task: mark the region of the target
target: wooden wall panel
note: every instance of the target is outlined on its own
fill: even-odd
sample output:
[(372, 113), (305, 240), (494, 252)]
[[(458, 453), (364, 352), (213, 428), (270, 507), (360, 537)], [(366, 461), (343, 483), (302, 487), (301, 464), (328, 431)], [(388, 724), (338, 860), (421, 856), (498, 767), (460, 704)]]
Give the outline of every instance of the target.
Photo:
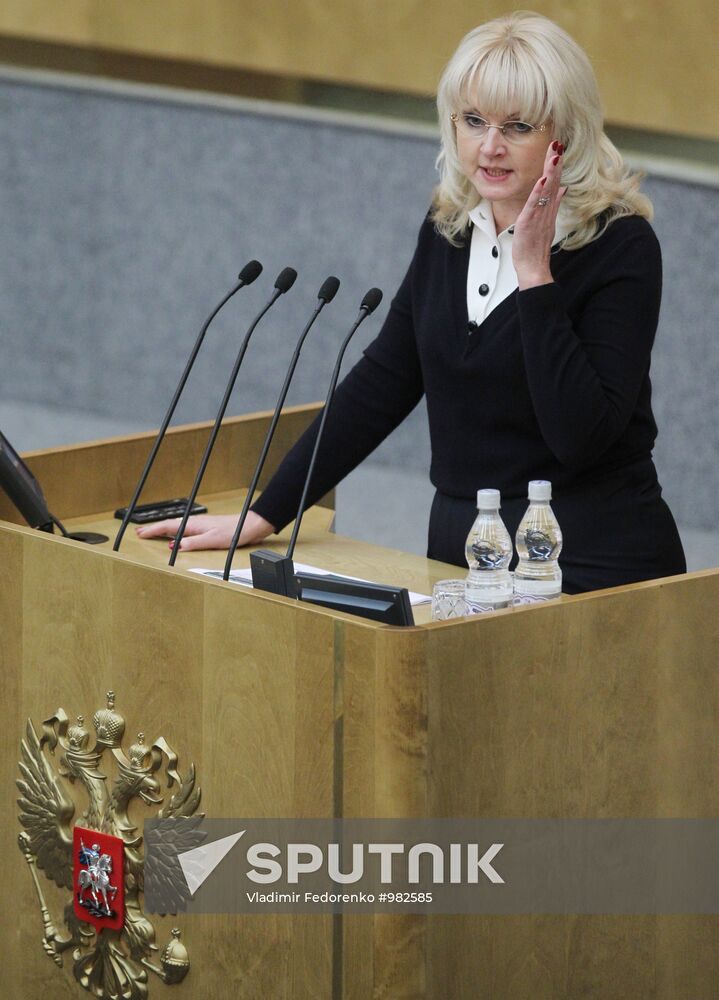
[(93, 10), (96, 5), (94, 0), (63, 0), (62, 4), (53, 3), (52, 0), (4, 0), (0, 13), (2, 31), (31, 38), (39, 38), (56, 41), (93, 44)]
[[(17, 582), (22, 580), (24, 557), (23, 540), (20, 534), (0, 533), (0, 564), (3, 580), (0, 590), (0, 673), (4, 706), (6, 711), (0, 730), (0, 780), (5, 791), (3, 798), (7, 805), (0, 813), (3, 834), (2, 843), (8, 859), (3, 876), (1, 889), (3, 901), (20, 899), (28, 890), (26, 865), (20, 863), (20, 854), (16, 841), (19, 829), (14, 821), (15, 783), (17, 778), (18, 738), (22, 731), (20, 713), (16, 710), (20, 700), (21, 672), (16, 668), (22, 659), (22, 631), (12, 626), (22, 620), (23, 589)], [(35, 930), (35, 938), (39, 946), (36, 915), (26, 910), (5, 932), (7, 944), (3, 958), (3, 976), (11, 983), (21, 983), (23, 967), (20, 946), (23, 936)], [(11, 825), (4, 820), (5, 811), (14, 818)]]
[[(481, 649), (467, 627), (434, 627), (428, 645), (428, 773), (431, 815), (574, 817), (717, 816), (719, 793), (715, 764), (719, 701), (714, 652), (719, 644), (719, 627), (710, 609), (719, 598), (719, 577), (698, 573), (678, 586), (642, 586), (634, 591), (631, 615), (623, 603), (626, 587), (556, 607), (498, 614), (483, 624)], [(649, 915), (604, 916), (569, 915), (522, 917), (443, 916), (430, 918), (426, 939), (431, 997), (440, 987), (453, 997), (469, 1000), (478, 994), (524, 1000), (588, 997), (711, 998), (717, 991), (719, 918)]]
[[(60, 519), (114, 510), (128, 503), (156, 436), (154, 432), (25, 453), (23, 457), (41, 486), (51, 513)], [(271, 418), (270, 412), (228, 418), (224, 421), (202, 483), (201, 493), (212, 493), (233, 490), (249, 482)], [(140, 501), (144, 502), (177, 496), (188, 496), (213, 425), (209, 422), (170, 428), (160, 450)], [(286, 407), (278, 426), (258, 488), (265, 484), (283, 456), (318, 412), (320, 404)], [(0, 519), (22, 524), (23, 520), (4, 492), (0, 491)], [(332, 504), (333, 492), (319, 504)]]
[[(506, 0), (488, 0), (480, 7), (458, 0), (438, 4), (428, 0), (365, 0), (360, 5), (351, 0), (299, 0), (289, 5), (279, 0), (166, 0), (161, 4), (149, 4), (142, 0), (69, 0), (61, 5), (49, 0), (5, 0), (0, 16), (0, 33), (18, 37), (311, 79), (419, 94), (433, 93), (440, 72), (463, 33), (480, 21), (507, 12)], [(587, 50), (595, 64), (609, 120), (614, 123), (708, 138), (719, 138), (719, 77), (714, 50), (719, 29), (719, 9), (713, 0), (688, 0), (679, 7), (668, 0), (605, 0), (539, 0), (531, 6), (562, 24)]]
[[(31, 715), (36, 729), (60, 706), (72, 717), (81, 712), (90, 731), (92, 713), (103, 706), (107, 689), (116, 691), (116, 709), (126, 718), (125, 749), (143, 729), (148, 744), (162, 734), (178, 753), (181, 773), (194, 760), (203, 797), (201, 808), (214, 818), (238, 816), (332, 816), (335, 784), (333, 683), (335, 625), (332, 616), (274, 598), (258, 602), (251, 594), (164, 569), (154, 569), (30, 531), (0, 530), (0, 562), (6, 575), (0, 597), (0, 645), (6, 713), (0, 750), (0, 772), (5, 782), (6, 804), (0, 813), (0, 839), (9, 862), (3, 884), (4, 899), (13, 899), (18, 912), (12, 958), (3, 968), (12, 994), (38, 1000), (51, 988), (54, 997), (77, 997), (80, 993), (66, 955), (64, 970), (57, 970), (41, 949), (42, 923), (29, 875), (15, 843), (18, 829), (13, 792), (24, 720)], [(161, 947), (168, 939), (171, 927), (179, 923), (196, 972), (172, 992), (180, 1000), (202, 996), (208, 1000), (224, 1000), (229, 991), (242, 1000), (292, 1000), (300, 996), (330, 997), (332, 973), (332, 919), (330, 915), (152, 917)], [(57, 921), (67, 897), (40, 875), (53, 920)], [(137, 803), (130, 817), (137, 825), (154, 812)], [(79, 807), (86, 805), (81, 788), (70, 791)], [(150, 996), (161, 993), (162, 984), (153, 982)]]

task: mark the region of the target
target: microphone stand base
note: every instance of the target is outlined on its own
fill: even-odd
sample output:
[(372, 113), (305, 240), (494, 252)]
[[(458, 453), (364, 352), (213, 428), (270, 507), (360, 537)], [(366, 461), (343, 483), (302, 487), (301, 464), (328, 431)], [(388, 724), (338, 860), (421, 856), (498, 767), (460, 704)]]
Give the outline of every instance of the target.
[(109, 541), (108, 536), (99, 533), (91, 532), (73, 532), (65, 535), (65, 537), (83, 542), (92, 545), (101, 544)]
[(297, 597), (297, 588), (293, 561), (290, 557), (267, 550), (257, 550), (250, 553), (250, 562), (252, 573), (253, 589), (295, 598)]

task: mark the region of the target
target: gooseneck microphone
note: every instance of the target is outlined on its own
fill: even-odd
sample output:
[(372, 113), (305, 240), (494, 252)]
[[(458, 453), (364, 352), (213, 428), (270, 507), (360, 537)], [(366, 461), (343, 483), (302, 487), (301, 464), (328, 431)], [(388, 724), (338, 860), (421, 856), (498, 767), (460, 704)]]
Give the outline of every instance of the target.
[(375, 310), (382, 300), (382, 291), (376, 287), (367, 292), (362, 301), (357, 318), (341, 345), (330, 381), (325, 403), (322, 413), (288, 549), (284, 556), (270, 550), (256, 550), (250, 553), (253, 588), (292, 597), (297, 597), (297, 589), (294, 576), (293, 555), (315, 466), (324, 429), (337, 382), (343, 357), (350, 340), (363, 320)]
[(179, 551), (179, 547), (217, 437), (233, 389), (250, 339), (258, 323), (278, 298), (292, 287), (297, 277), (297, 273), (292, 267), (286, 267), (277, 277), (272, 295), (266, 304), (257, 315), (251, 324), (243, 340), (237, 356), (228, 382), (189, 497), (183, 515), (181, 522), (172, 544), (172, 549), (169, 561), (170, 566), (174, 565)]
[(168, 408), (134, 492), (133, 496), (124, 516), (113, 545), (113, 550), (118, 551), (127, 526), (131, 519), (168, 427), (211, 322), (228, 301), (244, 286), (252, 284), (262, 271), (262, 266), (258, 260), (250, 260), (239, 273), (237, 282), (211, 313), (205, 322), (195, 342), (177, 387)]
[(309, 321), (301, 333), (290, 362), (262, 448), (248, 490), (227, 555), (223, 576), (224, 581), (229, 579), (234, 554), (252, 502), (256, 488), (266, 460), (286, 397), (299, 357), (302, 346), (309, 331), (324, 306), (334, 299), (340, 284), (338, 277), (330, 276), (323, 283), (318, 293), (318, 302)]

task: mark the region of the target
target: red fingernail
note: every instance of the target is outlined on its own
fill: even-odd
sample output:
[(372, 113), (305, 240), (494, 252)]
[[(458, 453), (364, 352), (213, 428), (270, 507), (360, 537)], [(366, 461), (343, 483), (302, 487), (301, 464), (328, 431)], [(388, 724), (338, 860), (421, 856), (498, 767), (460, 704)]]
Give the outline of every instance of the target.
[(540, 183), (543, 187), (547, 180), (546, 176), (544, 177), (542, 177)]
[(558, 146), (557, 151), (559, 155), (563, 154), (565, 148), (563, 144), (560, 143)]
[(556, 152), (558, 148), (559, 144), (558, 140), (554, 140), (552, 144), (551, 148)]
[(552, 162), (555, 167), (558, 163), (560, 158), (559, 155), (558, 155), (553, 158)]

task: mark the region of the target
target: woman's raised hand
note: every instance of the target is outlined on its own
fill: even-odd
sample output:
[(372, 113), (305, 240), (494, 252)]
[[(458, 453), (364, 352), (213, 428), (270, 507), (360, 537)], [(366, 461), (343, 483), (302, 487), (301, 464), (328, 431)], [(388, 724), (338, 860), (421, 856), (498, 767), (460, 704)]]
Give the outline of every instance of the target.
[[(239, 515), (194, 515), (188, 519), (185, 532), (179, 547), (180, 552), (195, 550), (228, 549), (231, 543)], [(274, 526), (254, 512), (249, 511), (239, 540), (239, 546), (258, 543), (276, 530)], [(181, 523), (181, 519), (175, 518), (140, 526), (135, 530), (140, 538), (169, 538), (173, 539)]]
[(515, 223), (512, 244), (513, 262), (518, 279), (518, 286), (520, 290), (548, 283), (553, 281), (549, 263), (550, 253), (554, 238), (557, 215), (562, 197), (568, 188), (560, 185), (564, 146), (556, 139), (548, 148), (544, 164), (544, 172), (536, 183)]

